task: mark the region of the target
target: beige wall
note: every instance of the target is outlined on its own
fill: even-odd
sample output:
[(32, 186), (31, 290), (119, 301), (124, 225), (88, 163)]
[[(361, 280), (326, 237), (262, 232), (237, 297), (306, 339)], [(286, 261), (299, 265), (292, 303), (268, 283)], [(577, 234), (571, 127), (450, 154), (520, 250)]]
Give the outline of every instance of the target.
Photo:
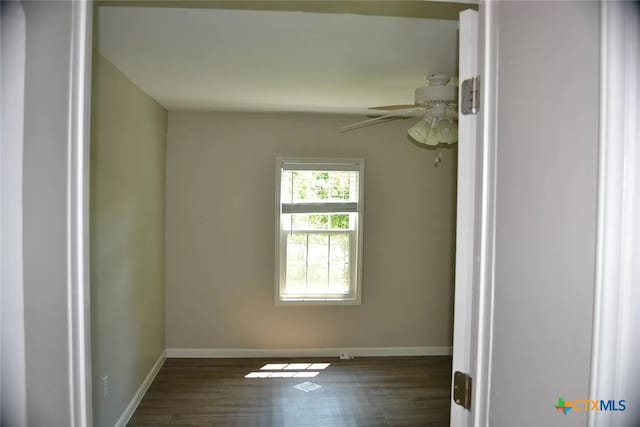
[[(164, 333), (164, 241), (165, 167), (167, 112), (159, 105), (134, 85), (107, 60), (96, 54), (93, 71), (93, 86), (90, 201), (91, 205), (91, 292), (94, 423), (96, 427), (113, 426), (121, 415), (153, 365), (165, 348)], [(109, 395), (103, 398), (101, 378), (109, 375)]]
[[(167, 305), (166, 339), (168, 348), (300, 348), (323, 347), (411, 347), (451, 345), (455, 180), (455, 151), (445, 149), (443, 164), (437, 168), (432, 165), (436, 151), (414, 145), (406, 138), (406, 130), (415, 120), (403, 120), (341, 134), (338, 127), (363, 117), (313, 114), (275, 114), (170, 112), (167, 155), (167, 251), (166, 255)], [(364, 238), (363, 301), (362, 306), (275, 307), (273, 302), (274, 274), (275, 156), (362, 157), (366, 163)]]

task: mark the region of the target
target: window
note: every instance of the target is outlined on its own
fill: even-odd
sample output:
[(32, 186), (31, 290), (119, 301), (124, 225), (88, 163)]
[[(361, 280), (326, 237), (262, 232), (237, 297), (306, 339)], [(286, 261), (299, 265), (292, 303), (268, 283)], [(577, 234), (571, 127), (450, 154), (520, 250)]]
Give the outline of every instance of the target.
[(276, 221), (277, 225), (276, 276), (275, 296), (276, 304), (294, 303), (305, 304), (360, 304), (361, 293), (360, 289), (362, 256), (363, 186), (364, 161), (335, 159), (328, 160), (279, 158), (277, 162), (276, 200), (277, 204)]

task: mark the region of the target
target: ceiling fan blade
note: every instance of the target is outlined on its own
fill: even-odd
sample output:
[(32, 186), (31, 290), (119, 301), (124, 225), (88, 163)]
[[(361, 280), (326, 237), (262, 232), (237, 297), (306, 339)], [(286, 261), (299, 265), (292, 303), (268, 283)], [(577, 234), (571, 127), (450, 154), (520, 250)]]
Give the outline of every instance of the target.
[(339, 131), (343, 132), (355, 129), (364, 126), (370, 125), (381, 120), (394, 117), (402, 118), (406, 114), (414, 113), (420, 111), (424, 110), (424, 108), (413, 108), (396, 111), (396, 112), (371, 119), (366, 120), (354, 123), (341, 127)]
[(423, 107), (417, 104), (409, 104), (407, 105), (391, 105), (383, 106), (369, 107), (370, 110), (385, 110), (390, 111), (395, 110), (408, 109), (412, 108), (421, 107)]
[[(417, 117), (421, 116), (430, 110), (432, 106), (422, 105), (411, 105), (406, 108), (393, 108), (389, 110), (369, 108), (367, 116), (371, 118), (376, 117), (383, 115), (390, 114), (406, 114), (410, 116)], [(395, 107), (406, 107), (399, 105)], [(379, 108), (385, 108), (384, 106)]]

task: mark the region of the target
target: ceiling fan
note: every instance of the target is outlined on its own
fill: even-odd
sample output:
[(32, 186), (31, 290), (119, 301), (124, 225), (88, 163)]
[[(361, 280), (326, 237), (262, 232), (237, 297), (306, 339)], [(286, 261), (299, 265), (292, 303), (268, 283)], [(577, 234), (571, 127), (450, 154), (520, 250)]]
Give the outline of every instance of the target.
[(417, 142), (425, 145), (452, 144), (457, 142), (457, 87), (449, 84), (450, 76), (442, 74), (432, 74), (427, 76), (427, 85), (415, 90), (415, 103), (406, 105), (389, 105), (369, 108), (372, 114), (383, 112), (381, 116), (347, 125), (342, 127), (340, 131), (347, 131), (378, 123), (390, 118), (422, 117), (420, 121), (408, 130), (409, 136)]

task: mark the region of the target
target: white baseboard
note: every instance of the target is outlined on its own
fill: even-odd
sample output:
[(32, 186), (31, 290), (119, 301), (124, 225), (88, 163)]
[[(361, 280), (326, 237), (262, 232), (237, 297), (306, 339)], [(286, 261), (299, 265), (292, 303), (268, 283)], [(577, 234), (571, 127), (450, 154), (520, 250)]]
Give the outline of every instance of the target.
[(133, 415), (145, 394), (155, 378), (156, 377), (166, 358), (167, 351), (165, 349), (161, 354), (145, 378), (129, 404), (116, 423), (114, 427), (125, 427)]
[(428, 347), (366, 347), (344, 348), (281, 348), (277, 349), (221, 348), (167, 348), (166, 353), (166, 358), (253, 358), (276, 357), (339, 357), (341, 353), (345, 352), (350, 356), (356, 357), (393, 356), (440, 356), (452, 354), (452, 346), (432, 346)]

